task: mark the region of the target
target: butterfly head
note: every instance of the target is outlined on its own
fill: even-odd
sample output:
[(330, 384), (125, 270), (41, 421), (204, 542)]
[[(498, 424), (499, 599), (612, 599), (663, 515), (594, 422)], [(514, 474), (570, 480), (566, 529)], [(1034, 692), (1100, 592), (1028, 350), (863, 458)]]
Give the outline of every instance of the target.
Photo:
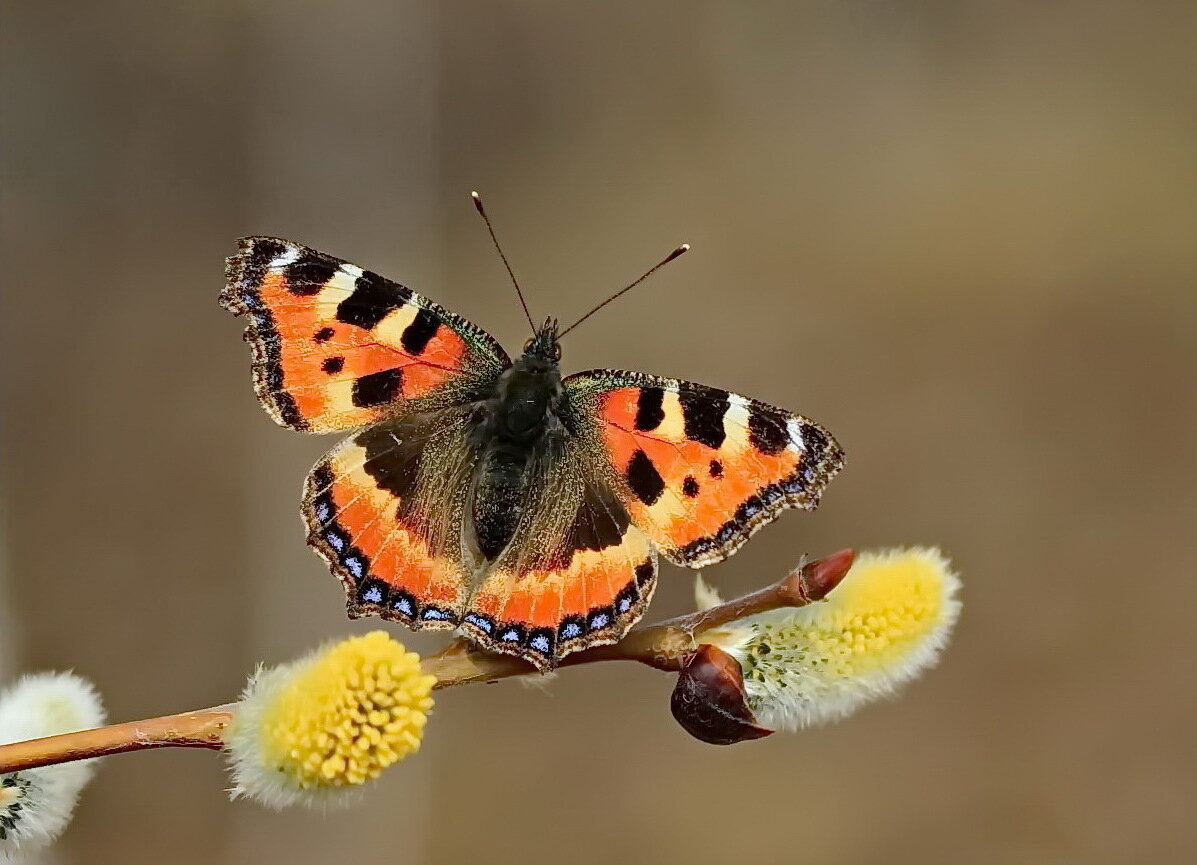
[(521, 359), (528, 365), (538, 365), (555, 366), (561, 359), (561, 350), (558, 336), (559, 322), (554, 318), (547, 318), (543, 325), (535, 329), (534, 334), (524, 345), (524, 353)]

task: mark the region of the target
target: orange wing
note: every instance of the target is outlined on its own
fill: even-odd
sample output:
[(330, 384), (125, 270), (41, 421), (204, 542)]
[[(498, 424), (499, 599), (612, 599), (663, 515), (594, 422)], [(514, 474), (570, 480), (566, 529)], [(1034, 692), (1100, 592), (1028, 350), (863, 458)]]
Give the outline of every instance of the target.
[(239, 254), (228, 258), (221, 304), (236, 315), (249, 315), (246, 337), (252, 347), (255, 390), (266, 411), (281, 425), (298, 430), (325, 432), (363, 426), (396, 413), (407, 401), (439, 394), (468, 393), (474, 380), (493, 380), (510, 362), (502, 347), (484, 331), (407, 288), (361, 268), (290, 241), (265, 237), (241, 238)]
[(632, 524), (619, 502), (596, 486), (587, 484), (559, 543), (542, 552), (532, 551), (518, 541), (497, 562), (474, 593), (462, 621), (462, 629), (474, 642), (493, 651), (521, 656), (542, 670), (552, 669), (563, 656), (589, 647), (617, 642), (642, 615), (652, 597), (657, 572), (655, 551), (645, 535)]
[(632, 520), (673, 563), (696, 568), (721, 561), (736, 551), (753, 533), (790, 507), (815, 509), (824, 488), (843, 465), (843, 451), (824, 428), (807, 419), (766, 404), (711, 387), (624, 371), (596, 370), (571, 376), (564, 381), (572, 401), (584, 417), (592, 418)]
[[(454, 421), (425, 422), (405, 425), (389, 420), (359, 432), (339, 444), (314, 467), (306, 482), (303, 511), (308, 528), (308, 540), (344, 585), (350, 618), (376, 614), (414, 628), (449, 629), (458, 626), (468, 597), (467, 566), (463, 560), (461, 541), (463, 502), (468, 486), (471, 452)], [(421, 488), (421, 478), (436, 477), (436, 483)]]

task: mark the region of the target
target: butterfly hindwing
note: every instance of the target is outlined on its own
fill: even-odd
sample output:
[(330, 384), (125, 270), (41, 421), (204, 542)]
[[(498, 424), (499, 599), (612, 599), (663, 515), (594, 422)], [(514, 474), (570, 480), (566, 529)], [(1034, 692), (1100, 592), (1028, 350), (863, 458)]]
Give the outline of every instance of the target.
[(351, 429), (397, 414), (410, 402), (438, 394), (467, 393), (473, 382), (493, 380), (510, 361), (494, 339), (476, 326), (401, 285), (359, 267), (293, 242), (269, 237), (250, 237), (239, 240), (240, 252), (228, 259), (221, 303), (233, 313), (250, 317), (245, 336), (252, 346), (255, 389), (264, 407), (277, 422), (292, 429), (320, 432)]
[(629, 515), (668, 559), (683, 566), (700, 567), (721, 561), (737, 550), (754, 532), (790, 507), (814, 509), (824, 488), (843, 465), (843, 451), (827, 431), (813, 421), (772, 406), (712, 387), (625, 371), (597, 370), (569, 376), (564, 382), (573, 403), (598, 427), (603, 449), (621, 488)]
[[(469, 595), (468, 575), (470, 568), (462, 552), (462, 527), (472, 452), (463, 435), (464, 419), (451, 413), (407, 423), (389, 421), (367, 428), (345, 440), (318, 463), (307, 478), (303, 511), (308, 527), (308, 540), (343, 583), (350, 617), (376, 615), (416, 628), (453, 628), (459, 624)], [(429, 483), (429, 478), (440, 478), (441, 483)]]
[[(537, 541), (546, 537), (545, 523), (553, 519), (551, 514), (531, 512), (525, 525), (474, 593), (463, 620), (463, 629), (472, 640), (487, 649), (523, 657), (542, 670), (552, 669), (564, 655), (594, 646), (617, 642), (644, 613), (655, 587), (657, 568), (655, 550), (642, 531), (632, 524), (626, 511), (599, 478), (577, 476), (548, 481), (553, 494), (539, 497), (539, 508), (558, 507), (562, 498), (572, 502), (571, 516), (555, 534), (557, 542), (546, 545)], [(579, 496), (562, 495), (561, 485), (581, 480)]]

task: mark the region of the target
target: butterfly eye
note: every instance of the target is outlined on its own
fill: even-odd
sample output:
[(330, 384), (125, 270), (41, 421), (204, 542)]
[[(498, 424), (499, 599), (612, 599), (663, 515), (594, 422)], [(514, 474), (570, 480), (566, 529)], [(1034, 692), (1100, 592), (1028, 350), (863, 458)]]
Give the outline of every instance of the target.
[(530, 351), (533, 345), (534, 339), (530, 338), (525, 342), (523, 347), (523, 351), (526, 352)]
[(554, 361), (560, 361), (562, 353), (561, 348), (559, 344), (554, 343), (553, 348), (553, 357)]

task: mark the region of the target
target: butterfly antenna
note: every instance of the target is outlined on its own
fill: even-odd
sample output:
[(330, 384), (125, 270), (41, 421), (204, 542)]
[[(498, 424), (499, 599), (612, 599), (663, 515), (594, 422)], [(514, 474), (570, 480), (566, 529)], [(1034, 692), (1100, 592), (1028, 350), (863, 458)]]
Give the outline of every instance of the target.
[(484, 209), (480, 195), (477, 191), (471, 191), (471, 197), (475, 207), (485, 223), (494, 246), (502, 260), (514, 286), (526, 317), (531, 328), (535, 332), (536, 328), (531, 316), (526, 302), (514, 273), (498, 241), (490, 220)]
[(562, 338), (569, 332), (600, 310), (641, 283), (658, 270), (690, 250), (690, 244), (682, 244), (665, 258), (647, 271), (641, 276), (624, 288), (612, 295), (592, 309), (559, 334), (558, 339)]

